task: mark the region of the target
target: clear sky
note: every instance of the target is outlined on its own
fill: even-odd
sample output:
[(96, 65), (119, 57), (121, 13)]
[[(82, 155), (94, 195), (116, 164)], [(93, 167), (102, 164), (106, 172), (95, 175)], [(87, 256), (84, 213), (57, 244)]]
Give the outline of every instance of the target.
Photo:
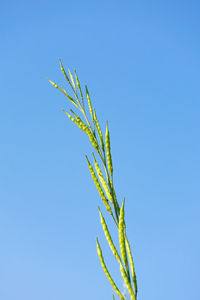
[(111, 300), (112, 290), (101, 268), (96, 251), (96, 235), (103, 246), (105, 258), (116, 281), (122, 286), (118, 267), (112, 258), (101, 230), (97, 208), (101, 202), (90, 177), (84, 155), (91, 157), (91, 149), (87, 137), (74, 126), (61, 110), (71, 108), (64, 96), (48, 83), (47, 77), (64, 86), (65, 81), (59, 69), (58, 57), (61, 57), (65, 67), (77, 70), (82, 84), (87, 83), (94, 105), (105, 130), (105, 120), (109, 120), (114, 167), (114, 179), (120, 203), (126, 195), (126, 218), (128, 235), (132, 245), (139, 286), (138, 300), (200, 299), (199, 282), (200, 256), (200, 242), (199, 238), (200, 222), (200, 89), (199, 81), (200, 75), (200, 2), (195, 0), (143, 1), (134, 0), (120, 1), (90, 1), (46, 0), (24, 1), (2, 1), (0, 12), (0, 91), (1, 95), (0, 128), (0, 300), (64, 300), (68, 299), (95, 300)]

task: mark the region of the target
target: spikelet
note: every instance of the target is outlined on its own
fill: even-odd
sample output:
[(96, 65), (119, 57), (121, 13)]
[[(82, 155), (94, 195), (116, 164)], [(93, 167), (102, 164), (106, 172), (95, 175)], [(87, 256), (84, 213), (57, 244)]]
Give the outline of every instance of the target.
[(132, 255), (130, 245), (128, 240), (126, 236), (125, 243), (126, 247), (129, 260), (130, 265), (131, 273), (133, 280), (133, 281), (135, 292), (136, 298), (137, 296), (137, 281), (135, 269)]
[(95, 173), (93, 168), (88, 159), (86, 155), (86, 157), (89, 169), (90, 172), (93, 180), (99, 193), (101, 198), (104, 203), (106, 208), (109, 212), (111, 215), (112, 213), (112, 211), (107, 199), (106, 198), (102, 188)]
[(93, 113), (94, 121), (96, 126), (100, 141), (103, 152), (104, 152), (104, 145), (103, 136), (98, 120), (96, 114), (95, 109), (93, 109)]
[(121, 300), (124, 300), (124, 297), (123, 296), (116, 285), (111, 276), (105, 264), (103, 256), (102, 251), (99, 244), (98, 239), (96, 239), (97, 245), (97, 253), (99, 257), (101, 264), (103, 270), (106, 276), (110, 282), (117, 295), (118, 295)]
[(108, 169), (111, 175), (112, 177), (113, 175), (113, 168), (112, 161), (111, 152), (110, 141), (110, 137), (108, 127), (108, 122), (106, 122), (106, 130), (105, 139), (106, 149), (106, 153), (107, 159)]
[(99, 207), (98, 206), (99, 211), (100, 219), (104, 233), (111, 250), (116, 259), (119, 263), (120, 264), (122, 264), (122, 262), (118, 252), (114, 244), (109, 231), (107, 225), (103, 216), (101, 212)]
[(94, 162), (96, 171), (98, 175), (100, 181), (108, 199), (112, 204), (113, 202), (112, 196), (111, 194), (107, 183), (103, 175), (98, 163), (97, 162), (93, 153)]

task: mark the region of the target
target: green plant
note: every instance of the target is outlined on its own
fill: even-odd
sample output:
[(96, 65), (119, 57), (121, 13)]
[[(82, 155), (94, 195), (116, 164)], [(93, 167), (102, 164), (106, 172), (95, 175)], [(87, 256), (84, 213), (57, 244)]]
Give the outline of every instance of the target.
[[(113, 167), (110, 143), (110, 135), (108, 127), (108, 122), (106, 122), (105, 140), (103, 137), (102, 131), (94, 108), (93, 109), (87, 86), (85, 86), (85, 90), (88, 108), (90, 116), (90, 120), (89, 120), (86, 109), (84, 97), (76, 71), (74, 77), (70, 71), (68, 76), (66, 73), (60, 59), (60, 64), (61, 70), (65, 77), (73, 93), (72, 97), (64, 88), (59, 86), (50, 80), (49, 81), (52, 85), (61, 91), (83, 116), (84, 120), (70, 108), (71, 115), (63, 109), (64, 112), (88, 137), (103, 166), (103, 171), (101, 168), (93, 152), (94, 168), (86, 155), (86, 157), (90, 173), (97, 189), (106, 209), (113, 220), (118, 232), (120, 254), (113, 242), (113, 241), (105, 220), (99, 207), (98, 206), (100, 219), (105, 236), (113, 255), (120, 267), (120, 272), (128, 291), (131, 300), (137, 300), (137, 282), (133, 259), (129, 242), (126, 233), (126, 229), (124, 213), (125, 198), (123, 201), (121, 208), (120, 207), (116, 196), (113, 179)], [(121, 300), (125, 300), (126, 298), (117, 286), (111, 276), (106, 266), (100, 245), (97, 238), (97, 252), (104, 272), (111, 284), (115, 292)], [(112, 299), (115, 299), (114, 294)]]

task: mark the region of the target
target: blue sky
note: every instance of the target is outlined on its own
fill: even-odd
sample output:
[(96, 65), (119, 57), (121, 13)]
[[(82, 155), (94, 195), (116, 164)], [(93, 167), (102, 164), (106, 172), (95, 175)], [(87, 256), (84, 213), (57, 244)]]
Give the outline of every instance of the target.
[(138, 300), (200, 299), (199, 284), (200, 252), (199, 229), (200, 191), (199, 187), (200, 171), (200, 93), (199, 80), (200, 76), (199, 1), (60, 1), (8, 1), (1, 4), (0, 17), (1, 36), (0, 77), (1, 92), (0, 129), (1, 146), (0, 151), (0, 299), (5, 300), (111, 299), (112, 290), (98, 262), (95, 239), (97, 235), (103, 247), (105, 258), (116, 281), (122, 286), (118, 267), (113, 260), (101, 230), (97, 208), (101, 202), (90, 177), (85, 159), (86, 152), (91, 157), (91, 148), (87, 139), (63, 114), (62, 108), (69, 109), (70, 105), (62, 95), (47, 82), (47, 77), (64, 86), (65, 81), (59, 69), (59, 56), (66, 68), (76, 69), (83, 84), (87, 83), (94, 105), (105, 130), (105, 120), (109, 120), (114, 167), (114, 180), (120, 203), (126, 195), (126, 218), (128, 235), (132, 245), (139, 286)]

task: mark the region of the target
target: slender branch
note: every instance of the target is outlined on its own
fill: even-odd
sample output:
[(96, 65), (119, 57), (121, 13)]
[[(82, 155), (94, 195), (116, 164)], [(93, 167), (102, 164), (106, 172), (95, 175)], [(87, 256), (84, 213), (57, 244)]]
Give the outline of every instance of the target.
[[(69, 69), (69, 78), (65, 71), (60, 59), (61, 69), (75, 97), (74, 99), (67, 93), (65, 89), (60, 87), (51, 81), (49, 80), (52, 85), (61, 91), (76, 108), (81, 112), (85, 119), (84, 123), (79, 116), (71, 109), (72, 116), (65, 111), (66, 115), (82, 130), (87, 134), (93, 147), (94, 147), (102, 164), (107, 178), (105, 179), (99, 165), (94, 156), (95, 172), (86, 155), (91, 175), (101, 198), (102, 199), (107, 210), (110, 214), (116, 226), (119, 236), (121, 258), (119, 255), (114, 245), (106, 224), (101, 212), (100, 213), (102, 226), (108, 242), (115, 258), (120, 264), (120, 271), (129, 293), (131, 300), (137, 300), (137, 282), (131, 249), (126, 235), (126, 231), (124, 215), (124, 201), (121, 209), (120, 209), (114, 187), (113, 176), (113, 170), (111, 153), (110, 142), (110, 136), (107, 122), (106, 124), (105, 143), (103, 138), (101, 128), (97, 119), (95, 110), (92, 106), (88, 90), (86, 85), (86, 94), (88, 106), (93, 125), (91, 125), (86, 112), (84, 99), (77, 73), (75, 72), (75, 80)], [(114, 282), (104, 262), (104, 261), (100, 246), (97, 239), (97, 250), (101, 263), (103, 269), (105, 273), (116, 293), (122, 300), (124, 300), (124, 297)], [(97, 129), (99, 139), (98, 139), (94, 129)], [(81, 97), (80, 101), (77, 91), (78, 91)], [(97, 177), (96, 172), (101, 180), (99, 181)], [(110, 207), (109, 200), (113, 207), (113, 208)], [(130, 272), (133, 279), (131, 281)], [(130, 266), (131, 272), (129, 270), (129, 264)]]

